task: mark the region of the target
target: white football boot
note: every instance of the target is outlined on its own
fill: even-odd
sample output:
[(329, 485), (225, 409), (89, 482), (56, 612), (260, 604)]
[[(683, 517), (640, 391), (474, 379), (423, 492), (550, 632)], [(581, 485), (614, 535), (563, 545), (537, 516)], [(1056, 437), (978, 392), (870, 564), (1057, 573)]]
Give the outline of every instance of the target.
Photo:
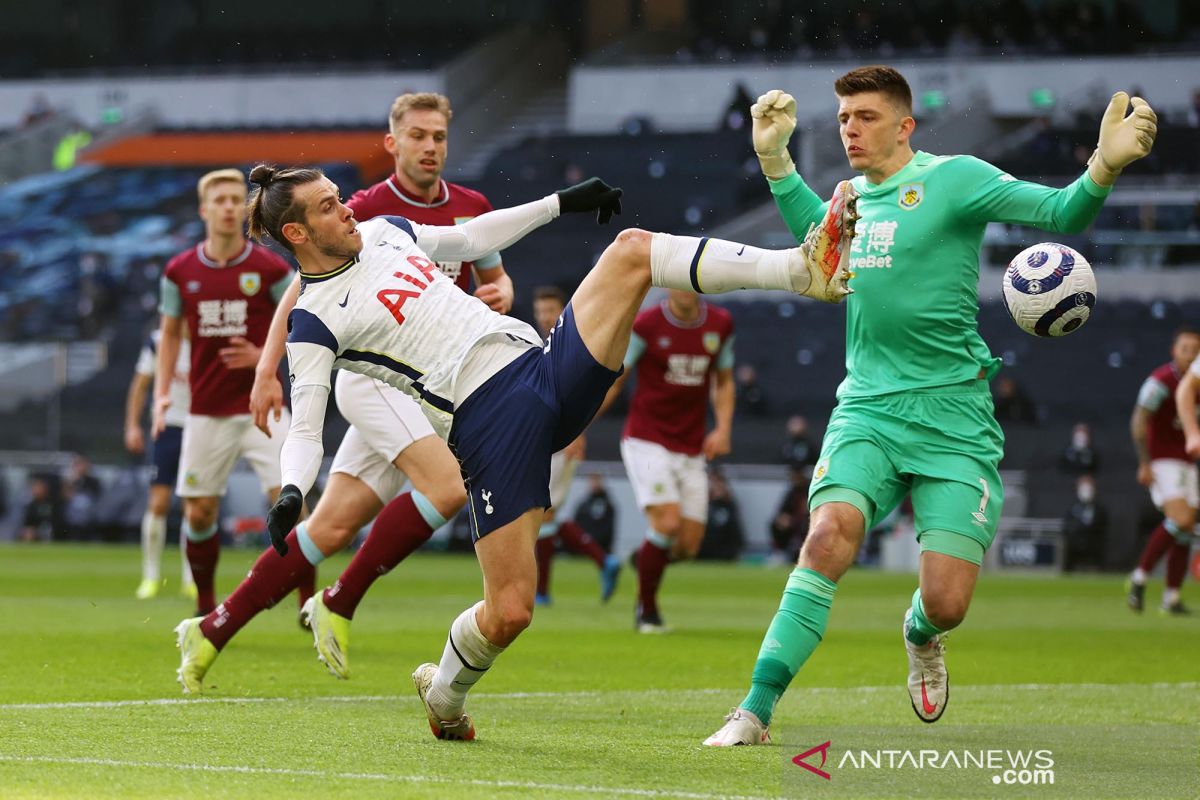
[(803, 241), (792, 256), (793, 287), (798, 293), (828, 303), (841, 303), (852, 291), (848, 282), (855, 276), (849, 269), (851, 244), (855, 234), (856, 223), (860, 217), (857, 211), (858, 195), (849, 181), (841, 181), (835, 189), (828, 208), (821, 222), (812, 224)]
[(768, 726), (764, 725), (753, 713), (741, 708), (734, 708), (725, 718), (725, 723), (720, 729), (703, 741), (704, 746), (720, 747), (764, 744), (770, 741)]
[[(944, 640), (947, 634), (939, 634), (922, 646), (915, 645), (904, 636), (909, 668), (907, 684), (912, 706), (917, 716), (926, 723), (936, 722), (942, 715), (948, 702), (949, 692), (948, 675), (944, 660)], [(906, 614), (902, 634), (910, 628), (912, 611), (911, 607)]]
[(413, 681), (426, 712), (432, 733), (437, 739), (471, 741), (475, 739), (475, 731), (471, 717), (465, 713), (453, 720), (442, 720), (429, 703), (428, 696), (438, 665), (431, 663), (424, 663), (417, 668), (412, 675)]

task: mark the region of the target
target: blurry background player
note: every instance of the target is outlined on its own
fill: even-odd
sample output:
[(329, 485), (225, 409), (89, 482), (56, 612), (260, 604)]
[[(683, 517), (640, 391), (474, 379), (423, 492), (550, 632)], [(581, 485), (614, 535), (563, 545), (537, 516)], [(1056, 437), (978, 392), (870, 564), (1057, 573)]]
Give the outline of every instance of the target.
[(1141, 485), (1149, 487), (1152, 501), (1165, 514), (1162, 523), (1153, 531), (1129, 580), (1127, 601), (1132, 611), (1143, 611), (1146, 578), (1165, 553), (1167, 557), (1165, 585), (1161, 606), (1162, 612), (1179, 615), (1189, 613), (1180, 598), (1180, 589), (1185, 578), (1200, 498), (1196, 463), (1188, 457), (1181, 416), (1177, 411), (1175, 395), (1182, 378), (1200, 354), (1200, 330), (1185, 326), (1176, 332), (1171, 349), (1172, 360), (1153, 371), (1141, 387), (1131, 421), (1131, 432), (1138, 458), (1137, 480)]
[[(621, 563), (617, 556), (610, 554), (573, 520), (558, 521), (557, 516), (566, 499), (574, 474), (586, 451), (586, 436), (582, 434), (566, 447), (551, 457), (550, 488), (551, 507), (546, 510), (535, 548), (538, 574), (535, 601), (539, 605), (547, 605), (551, 602), (549, 587), (552, 562), (559, 540), (569, 552), (588, 556), (600, 570), (601, 602), (607, 602), (615, 591)], [(544, 339), (548, 338), (566, 306), (566, 294), (556, 286), (542, 286), (535, 289), (533, 305), (535, 321), (539, 333)]]
[[(166, 426), (152, 442), (152, 471), (146, 509), (141, 524), (142, 579), (136, 591), (137, 599), (148, 599), (156, 596), (163, 584), (160, 574), (160, 564), (166, 538), (167, 520), (177, 476), (183, 430), (190, 404), (188, 377), (190, 362), (190, 342), (185, 336), (181, 341), (179, 352), (169, 389), (171, 403), (164, 416)], [(159, 331), (155, 330), (148, 337), (139, 355), (127, 394), (124, 437), (126, 449), (135, 456), (145, 453), (145, 440), (141, 419), (156, 371)], [(182, 572), (180, 594), (195, 599), (196, 590), (182, 545), (181, 537)]]
[[(218, 509), (238, 457), (244, 457), (255, 470), (268, 500), (274, 502), (280, 487), (279, 453), (288, 422), (276, 423), (280, 435), (271, 440), (254, 426), (248, 407), (258, 358), (276, 304), (291, 281), (291, 269), (280, 257), (244, 237), (247, 190), (244, 174), (234, 168), (205, 173), (198, 181), (199, 214), (205, 225), (206, 240), (170, 259), (160, 282), (160, 341), (155, 380), (153, 433), (156, 438), (167, 428), (166, 415), (172, 405), (171, 386), (186, 324), (191, 346), (190, 372), (191, 407), (185, 422), (176, 493), (185, 500), (183, 530), (187, 557), (197, 589), (197, 613), (208, 614), (215, 606), (214, 580), (219, 554)], [(304, 585), (311, 596), (315, 573)]]
[[(637, 503), (645, 512), (650, 527), (637, 557), (639, 589), (635, 625), (642, 634), (666, 632), (657, 604), (658, 590), (668, 561), (694, 558), (700, 547), (706, 526), (709, 494), (706, 461), (730, 453), (735, 396), (732, 316), (724, 309), (705, 302), (695, 293), (673, 289), (663, 302), (637, 315), (624, 361), (625, 371), (610, 390), (608, 401), (615, 398), (630, 373), (636, 370), (636, 383), (622, 435), (621, 453)], [(713, 429), (705, 434), (710, 394), (715, 422)]]
[[(221, 649), (258, 613), (273, 606), (297, 585), (307, 564), (316, 564), (345, 547), (363, 526), (375, 520), (368, 536), (336, 583), (305, 603), (302, 614), (311, 627), (318, 656), (336, 678), (349, 678), (350, 625), (358, 605), (370, 586), (428, 540), (432, 533), (462, 506), (457, 462), (412, 399), (388, 384), (344, 369), (338, 373), (335, 390), (338, 409), (350, 425), (334, 457), (327, 485), (311, 516), (287, 536), (296, 547), (288, 558), (267, 547), (239, 587), (223, 603), (205, 617), (185, 620), (177, 627), (182, 658), (179, 676), (185, 692), (201, 691), (203, 678)], [(452, 113), (449, 100), (441, 94), (402, 94), (393, 103), (383, 147), (394, 156), (394, 172), (384, 180), (354, 195), (347, 203), (360, 221), (381, 214), (402, 216), (424, 224), (456, 225), (492, 208), (484, 195), (441, 179), (448, 150), (448, 128)], [(257, 372), (250, 403), (255, 422), (266, 432), (268, 415), (278, 417), (283, 395), (276, 371), (286, 342), (288, 315), (295, 304), (297, 291), (291, 291), (280, 300)], [(473, 262), (479, 287), (474, 294), (500, 314), (510, 310), (513, 287), (495, 251)], [(463, 291), (470, 291), (472, 261), (443, 265)], [(411, 479), (412, 492), (400, 494)]]

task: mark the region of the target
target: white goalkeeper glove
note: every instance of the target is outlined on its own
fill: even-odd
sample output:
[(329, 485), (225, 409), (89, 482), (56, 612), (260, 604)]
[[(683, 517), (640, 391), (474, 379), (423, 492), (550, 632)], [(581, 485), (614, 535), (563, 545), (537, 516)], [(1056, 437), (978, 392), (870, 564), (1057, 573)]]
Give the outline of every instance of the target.
[[(1088, 172), (1094, 182), (1101, 186), (1111, 186), (1124, 168), (1134, 161), (1149, 154), (1157, 134), (1157, 118), (1155, 112), (1144, 99), (1137, 97), (1130, 98), (1126, 92), (1118, 91), (1113, 96), (1101, 121), (1098, 145), (1088, 163)], [(1125, 116), (1131, 101), (1133, 112)]]
[(751, 107), (753, 145), (763, 173), (767, 178), (780, 179), (795, 172), (795, 166), (787, 147), (796, 126), (796, 101), (793, 96), (781, 90), (773, 89), (762, 95)]

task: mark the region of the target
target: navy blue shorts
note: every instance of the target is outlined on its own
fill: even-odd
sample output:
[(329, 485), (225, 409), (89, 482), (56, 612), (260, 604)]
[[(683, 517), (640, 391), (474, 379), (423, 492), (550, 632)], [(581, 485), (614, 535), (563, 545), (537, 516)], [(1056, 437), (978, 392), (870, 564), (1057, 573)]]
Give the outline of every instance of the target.
[(167, 426), (153, 443), (152, 450), (152, 460), (153, 468), (150, 481), (151, 485), (165, 485), (170, 487), (173, 491), (176, 484), (181, 451), (183, 430), (182, 426)]
[(549, 508), (550, 458), (585, 430), (620, 372), (609, 370), (595, 360), (581, 340), (576, 326), (572, 306), (568, 304), (545, 347), (527, 351), (483, 384), (456, 410), (449, 442), (462, 467), (466, 485), (473, 538), (479, 538), (512, 521), (533, 508)]

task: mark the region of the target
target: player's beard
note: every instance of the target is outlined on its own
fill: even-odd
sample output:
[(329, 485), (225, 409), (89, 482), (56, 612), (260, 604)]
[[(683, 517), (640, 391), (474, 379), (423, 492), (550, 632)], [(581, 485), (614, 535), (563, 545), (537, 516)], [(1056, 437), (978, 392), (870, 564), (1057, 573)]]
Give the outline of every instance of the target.
[(350, 237), (334, 240), (327, 239), (315, 231), (310, 231), (313, 243), (321, 254), (332, 259), (346, 261), (356, 258), (361, 251), (361, 244), (357, 243)]

